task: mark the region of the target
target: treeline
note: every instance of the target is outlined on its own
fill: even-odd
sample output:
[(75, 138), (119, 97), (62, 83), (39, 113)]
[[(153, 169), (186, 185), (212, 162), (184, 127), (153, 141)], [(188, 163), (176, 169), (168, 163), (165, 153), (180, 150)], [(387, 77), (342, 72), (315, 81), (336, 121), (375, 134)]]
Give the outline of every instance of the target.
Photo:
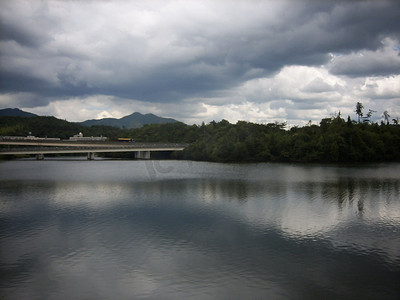
[(276, 123), (264, 125), (250, 123), (241, 121), (233, 125), (226, 121), (200, 126), (200, 138), (190, 145), (185, 153), (185, 159), (204, 160), (223, 162), (260, 162), (264, 161), (281, 162), (360, 162), (383, 161), (400, 161), (400, 127), (394, 125), (355, 123), (349, 119), (346, 121), (339, 116), (337, 117), (323, 119), (319, 125), (310, 125), (302, 127), (294, 127), (289, 130), (285, 130), (285, 124)]
[(309, 125), (302, 127), (294, 127), (287, 129), (285, 123), (258, 124), (242, 121), (232, 124), (225, 120), (199, 125), (187, 125), (183, 123), (173, 123), (158, 125), (146, 125), (140, 128), (127, 130), (108, 126), (97, 126), (87, 127), (51, 117), (20, 118), (16, 117), (0, 117), (0, 135), (26, 135), (28, 131), (37, 136), (42, 136), (67, 138), (81, 131), (86, 136), (106, 136), (111, 140), (115, 140), (119, 137), (129, 137), (134, 139), (138, 142), (156, 142), (189, 143), (184, 153), (175, 153), (175, 158), (221, 162), (363, 162), (400, 161), (400, 126), (396, 124), (380, 123), (358, 123), (349, 118), (345, 120), (340, 116), (322, 119), (319, 125)]
[(357, 123), (349, 118), (345, 120), (340, 116), (322, 119), (319, 125), (309, 125), (302, 127), (293, 127), (287, 131), (285, 123), (258, 124), (242, 121), (232, 124), (225, 120), (206, 124), (189, 126), (182, 123), (159, 125), (148, 125), (138, 129), (126, 131), (125, 134), (139, 142), (171, 142), (188, 143), (189, 145), (180, 157), (185, 159), (221, 162), (363, 162), (400, 161), (400, 126), (391, 124), (363, 123)]

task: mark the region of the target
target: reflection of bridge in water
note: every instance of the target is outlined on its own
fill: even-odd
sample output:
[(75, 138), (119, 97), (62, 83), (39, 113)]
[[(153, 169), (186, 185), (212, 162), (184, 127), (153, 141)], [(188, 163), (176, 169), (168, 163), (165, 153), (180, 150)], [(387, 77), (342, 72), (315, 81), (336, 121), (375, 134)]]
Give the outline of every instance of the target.
[(36, 155), (37, 160), (42, 160), (45, 154), (59, 154), (82, 153), (87, 153), (88, 160), (94, 160), (95, 153), (126, 152), (134, 152), (137, 159), (150, 159), (150, 152), (164, 152), (183, 151), (187, 144), (167, 143), (144, 143), (108, 142), (82, 142), (60, 141), (47, 141), (43, 140), (39, 141), (13, 141), (1, 140), (0, 145), (6, 145), (0, 148), (0, 155)]

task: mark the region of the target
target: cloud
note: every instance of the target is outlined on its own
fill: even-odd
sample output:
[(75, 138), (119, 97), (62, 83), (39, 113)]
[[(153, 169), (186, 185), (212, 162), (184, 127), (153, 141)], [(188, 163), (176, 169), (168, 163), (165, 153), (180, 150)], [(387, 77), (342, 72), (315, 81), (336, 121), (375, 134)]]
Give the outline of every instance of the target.
[(400, 90), (400, 74), (395, 76), (385, 77), (368, 77), (365, 81), (364, 85), (360, 88), (360, 92), (361, 96), (381, 100), (395, 99), (399, 100)]
[[(317, 121), (322, 116), (327, 116), (332, 115), (343, 109), (346, 110), (347, 106), (354, 105), (343, 100), (348, 88), (342, 79), (329, 73), (327, 69), (323, 67), (290, 66), (284, 68), (277, 74), (271, 77), (260, 78), (248, 81), (235, 90), (236, 95), (240, 95), (242, 99), (246, 99), (254, 103), (255, 105), (264, 106), (263, 111), (268, 111), (268, 115), (263, 118), (269, 122), (276, 120), (284, 120), (288, 117), (294, 123), (311, 120)], [(264, 110), (266, 105), (268, 105), (268, 110)]]
[(345, 75), (353, 77), (372, 76), (382, 76), (398, 74), (400, 70), (400, 55), (399, 51), (396, 47), (395, 41), (390, 39), (384, 39), (381, 47), (374, 51), (368, 50), (362, 50), (356, 53), (352, 53), (348, 55), (340, 56), (333, 59), (330, 65), (330, 73), (338, 75)]
[(365, 79), (354, 79), (345, 81), (341, 77), (330, 74), (325, 67), (314, 67), (292, 66), (284, 68), (274, 76), (249, 80), (234, 89), (222, 90), (220, 97), (197, 97), (185, 99), (178, 102), (156, 103), (152, 102), (97, 95), (85, 97), (74, 97), (67, 99), (53, 101), (45, 107), (28, 108), (24, 109), (37, 114), (53, 115), (73, 121), (77, 121), (108, 116), (119, 118), (134, 111), (151, 112), (166, 117), (172, 117), (189, 124), (225, 119), (234, 122), (241, 120), (261, 123), (282, 122), (289, 120), (290, 125), (301, 125), (306, 123), (310, 120), (317, 123), (323, 118), (341, 113), (345, 117), (349, 115), (355, 118), (354, 108), (357, 101), (361, 101), (366, 108), (376, 110), (376, 116), (387, 110), (393, 115), (400, 114), (399, 84), (400, 80), (399, 76), (385, 77), (369, 77)]
[[(169, 115), (176, 106), (186, 107), (185, 111), (193, 116), (184, 118), (199, 121), (195, 116), (222, 117), (222, 108), (217, 116), (210, 107), (225, 105), (230, 107), (250, 105), (255, 107), (266, 101), (291, 101), (293, 109), (302, 109), (301, 104), (324, 106), (325, 101), (345, 101), (346, 82), (353, 81), (345, 77), (398, 76), (399, 58), (398, 54), (400, 5), (397, 1), (316, 2), (312, 1), (190, 1), (186, 2), (178, 1), (3, 1), (0, 5), (1, 32), (0, 37), (0, 58), (1, 106), (6, 107), (13, 101), (20, 107), (33, 108), (62, 106), (61, 101), (84, 101), (95, 98), (104, 100), (105, 106), (121, 112), (116, 106), (132, 107), (140, 103), (140, 107), (154, 110), (168, 109), (160, 114)], [(254, 86), (257, 81), (271, 84), (270, 89), (252, 90), (250, 94), (245, 92), (246, 86)], [(301, 66), (310, 73), (325, 71), (305, 84), (303, 74), (298, 75)], [(92, 118), (100, 114), (94, 109)], [(107, 115), (119, 114), (105, 110)], [(242, 113), (236, 117), (245, 118), (246, 114)], [(82, 107), (81, 116), (87, 115)], [(211, 114), (202, 115), (206, 110)], [(275, 111), (268, 116), (277, 115)]]
[[(4, 1), (0, 4), (2, 9), (0, 22), (1, 26), (0, 33), (0, 41), (14, 41), (20, 45), (26, 47), (35, 48), (40, 47), (41, 44), (50, 42), (52, 38), (50, 33), (55, 24), (51, 20), (48, 16), (46, 6), (46, 2), (32, 1), (17, 1), (13, 3), (13, 1)], [(40, 30), (47, 27), (46, 31)]]

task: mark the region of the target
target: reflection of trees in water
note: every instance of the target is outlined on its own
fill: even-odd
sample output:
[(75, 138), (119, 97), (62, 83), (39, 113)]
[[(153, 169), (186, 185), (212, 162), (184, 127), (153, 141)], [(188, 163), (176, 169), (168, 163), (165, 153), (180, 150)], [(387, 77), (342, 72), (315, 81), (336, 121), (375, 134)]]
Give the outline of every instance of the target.
[(316, 204), (319, 200), (325, 203), (336, 203), (340, 211), (346, 208), (353, 208), (362, 217), (367, 210), (374, 212), (380, 211), (383, 202), (388, 205), (397, 205), (396, 198), (398, 201), (400, 194), (400, 184), (398, 180), (390, 179), (384, 179), (384, 180), (364, 178), (360, 179), (354, 178), (341, 178), (336, 181), (330, 182), (303, 182), (297, 183), (295, 187), (297, 199), (305, 198), (308, 202)]
[[(246, 203), (249, 199), (250, 190), (253, 191), (255, 187), (248, 182), (241, 180), (225, 179), (227, 180), (212, 178), (202, 178), (196, 179), (165, 180), (150, 182), (144, 182), (135, 185), (135, 194), (142, 190), (141, 194), (145, 193), (154, 195), (153, 197), (157, 195), (164, 195), (167, 193), (184, 195), (184, 197), (196, 197), (198, 200), (210, 203), (220, 201), (236, 201), (240, 203)], [(257, 189), (262, 193), (262, 187), (261, 186)]]
[(350, 179), (346, 180), (347, 182), (348, 198), (350, 203), (352, 203), (354, 199), (355, 193), (355, 184), (356, 186), (354, 179)]
[(206, 179), (202, 179), (199, 184), (200, 184), (203, 196), (209, 200), (217, 200), (220, 198), (226, 199), (229, 201), (237, 201), (241, 203), (244, 203), (248, 201), (249, 189), (248, 183), (244, 181), (238, 180), (224, 180)]
[(382, 204), (382, 200), (387, 204), (392, 204), (396, 205), (395, 200), (400, 198), (400, 184), (398, 180), (387, 180), (347, 178), (341, 178), (337, 181), (317, 182), (299, 182), (294, 184), (278, 182), (251, 182), (243, 180), (236, 180), (206, 179), (202, 178), (197, 184), (201, 194), (209, 201), (215, 201), (219, 200), (228, 201), (237, 201), (240, 203), (246, 203), (255, 197), (259, 197), (263, 198), (267, 201), (280, 202), (305, 199), (310, 205), (316, 205), (319, 203), (336, 204), (339, 210), (352, 208), (362, 215), (366, 209), (373, 211), (378, 211)]

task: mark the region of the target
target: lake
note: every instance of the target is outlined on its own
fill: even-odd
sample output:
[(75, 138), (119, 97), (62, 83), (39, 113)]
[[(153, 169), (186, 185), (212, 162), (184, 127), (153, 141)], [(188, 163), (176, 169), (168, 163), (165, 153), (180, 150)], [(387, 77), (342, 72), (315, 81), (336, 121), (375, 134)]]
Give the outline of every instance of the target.
[(400, 299), (400, 164), (336, 165), (268, 164), (224, 164), (183, 161), (167, 161), (87, 160), (78, 158), (53, 159), (0, 161), (0, 299)]

